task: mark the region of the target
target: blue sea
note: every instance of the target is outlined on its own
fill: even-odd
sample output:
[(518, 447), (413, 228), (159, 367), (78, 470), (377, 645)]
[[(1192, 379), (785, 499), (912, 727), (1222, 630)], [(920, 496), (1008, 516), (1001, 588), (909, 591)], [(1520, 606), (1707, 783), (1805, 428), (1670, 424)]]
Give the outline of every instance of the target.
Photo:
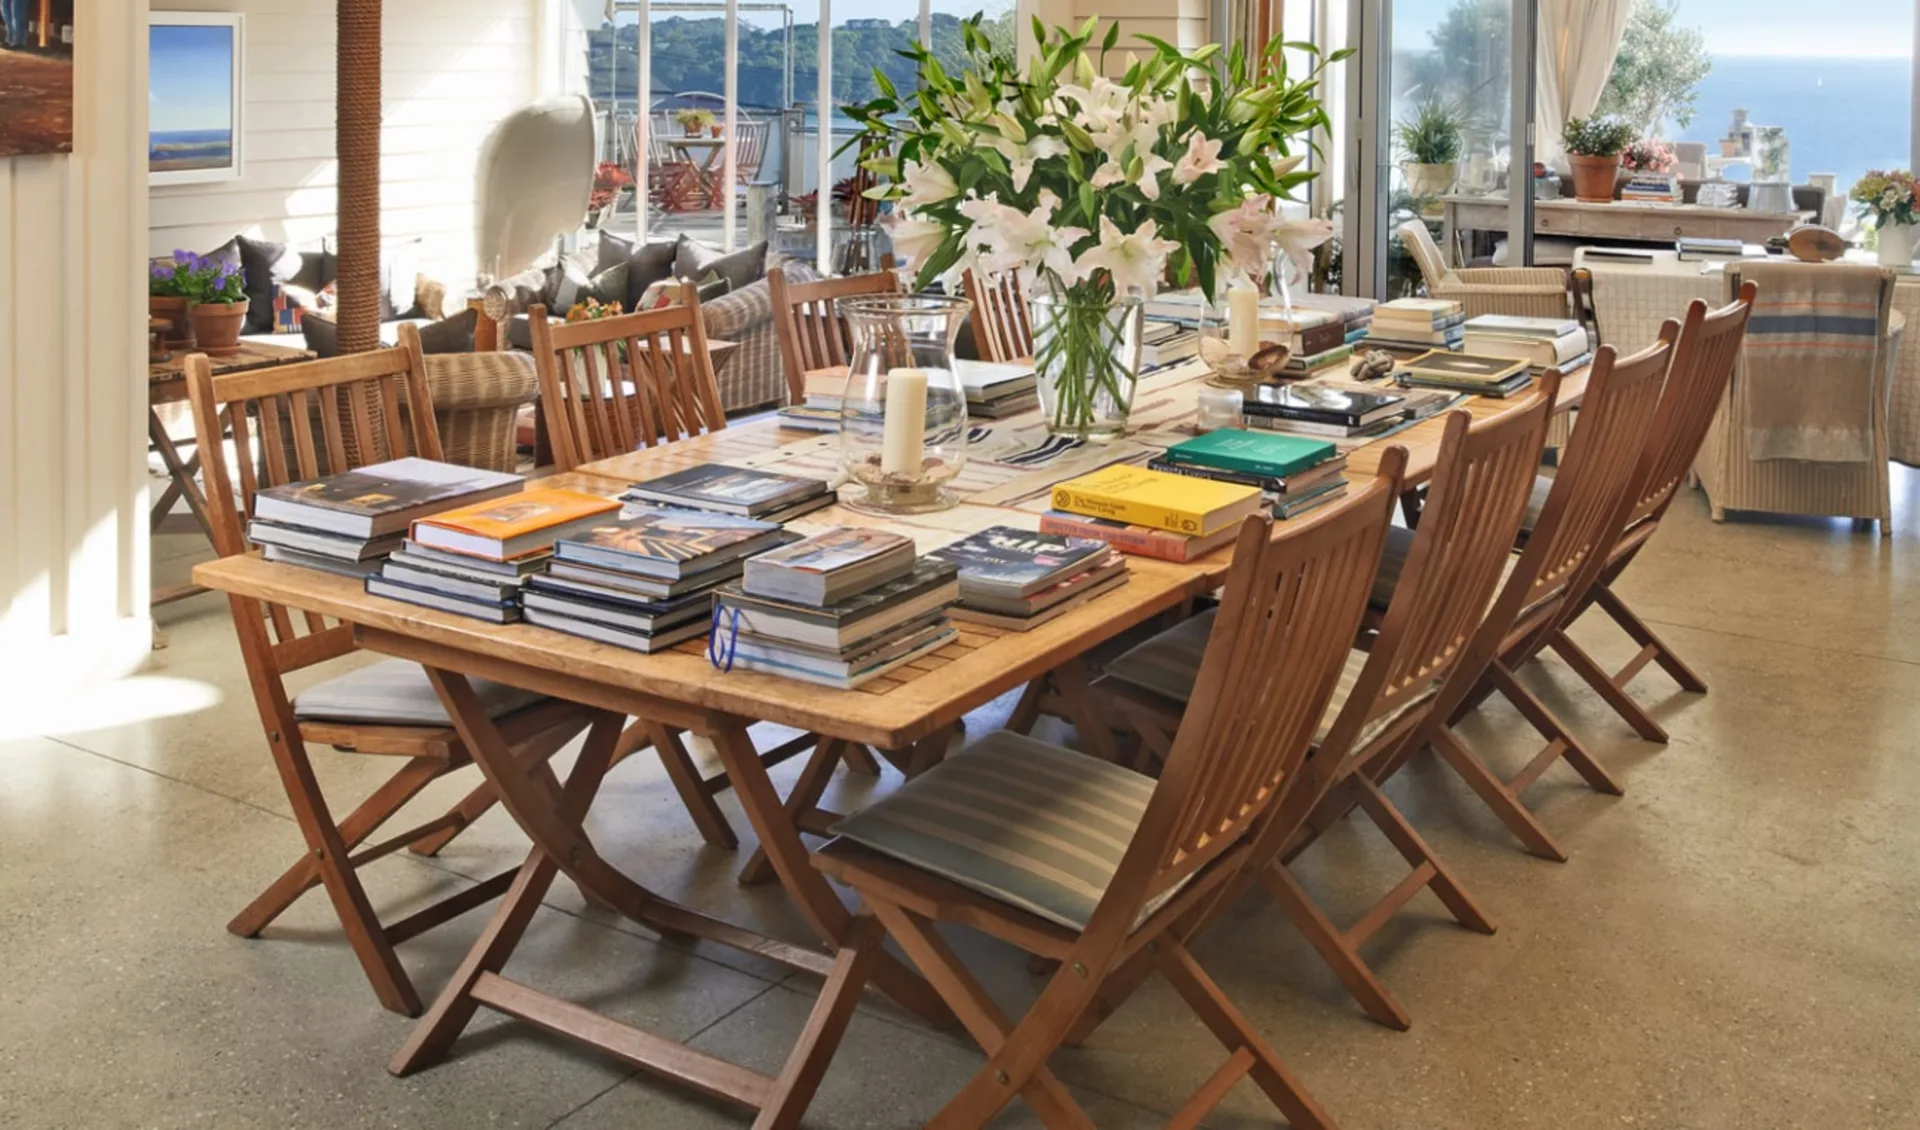
[(149, 136), (149, 162), (155, 167), (176, 169), (225, 167), (232, 161), (232, 131), (228, 129), (154, 131)]
[[(1911, 64), (1909, 59), (1719, 56), (1702, 84), (1695, 104), (1697, 115), (1689, 127), (1676, 131), (1669, 125), (1668, 136), (1681, 140), (1707, 142), (1710, 153), (1718, 153), (1717, 140), (1726, 134), (1736, 107), (1746, 109), (1752, 123), (1784, 126), (1789, 143), (1793, 181), (1803, 184), (1810, 173), (1836, 172), (1842, 194), (1868, 169), (1909, 168), (1911, 160)], [(1729, 179), (1747, 179), (1746, 168), (1730, 171)]]

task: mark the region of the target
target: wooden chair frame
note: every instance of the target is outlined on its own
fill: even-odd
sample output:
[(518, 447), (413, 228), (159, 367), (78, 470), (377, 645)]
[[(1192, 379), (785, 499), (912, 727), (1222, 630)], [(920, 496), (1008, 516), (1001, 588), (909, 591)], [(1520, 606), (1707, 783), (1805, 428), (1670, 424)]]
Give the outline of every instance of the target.
[(847, 365), (850, 345), (846, 324), (835, 307), (836, 300), (849, 297), (898, 294), (900, 289), (899, 277), (889, 270), (843, 278), (830, 278), (804, 283), (788, 283), (783, 270), (777, 267), (767, 273), (774, 321), (789, 389), (789, 404), (804, 403), (806, 374), (813, 370)]
[[(483, 783), (446, 814), (367, 847), (359, 846), (432, 781), (469, 763), (455, 728), (298, 721), (283, 676), (358, 650), (351, 628), (310, 613), (297, 620), (285, 607), (230, 595), (232, 615), (263, 730), (308, 852), (231, 921), (229, 931), (252, 938), (314, 886), (325, 886), (351, 947), (383, 1007), (418, 1016), (422, 1003), (393, 946), (503, 894), (513, 877), (506, 872), (389, 925), (380, 923), (356, 871), (404, 847), (424, 856), (435, 853), (495, 802), (495, 791)], [(224, 557), (248, 552), (244, 526), (259, 487), (319, 477), (323, 466), (333, 471), (408, 454), (441, 458), (417, 331), (403, 325), (399, 347), (313, 362), (215, 377), (204, 355), (187, 358), (186, 378), (202, 452), (223, 452), (223, 431), (231, 428), (239, 482), (235, 484), (222, 457), (203, 461), (215, 548)], [(335, 821), (306, 750), (307, 743), (405, 759), (399, 770), (340, 821)], [(568, 704), (548, 700), (523, 709), (499, 722), (517, 758), (530, 767), (542, 764), (586, 726), (585, 716)]]
[[(1049, 1128), (1094, 1126), (1046, 1064), (1112, 975), (1136, 961), (1164, 975), (1231, 1055), (1170, 1120), (1169, 1127), (1193, 1127), (1248, 1075), (1297, 1129), (1334, 1124), (1248, 1020), (1198, 965), (1176, 925), (1192, 914), (1205, 914), (1257, 858), (1253, 850), (1298, 782), (1310, 735), (1334, 687), (1361, 613), (1399, 484), (1396, 474), (1367, 484), (1348, 505), (1279, 529), (1268, 519), (1249, 519), (1241, 528), (1220, 623), (1233, 626), (1210, 641), (1196, 687), (1195, 706), (1174, 738), (1163, 774), (1123, 860), (1083, 931), (1069, 930), (881, 854), (839, 840), (815, 856), (817, 867), (856, 888), (868, 908), (807, 1028), (831, 1033), (820, 1045), (829, 1054), (845, 1025), (868, 963), (882, 953), (882, 926), (915, 963), (989, 1058), (970, 1081), (925, 1125), (943, 1130), (983, 1127), (1018, 1094)], [(1017, 1024), (1002, 1012), (934, 928), (934, 921), (965, 923), (1059, 965), (1037, 1002)], [(825, 1058), (789, 1066), (799, 1082), (816, 1085)], [(1171, 899), (1148, 915), (1155, 898), (1171, 891)]]
[(1010, 272), (996, 284), (982, 279), (971, 269), (964, 274), (965, 295), (972, 303), (971, 322), (976, 348), (983, 359), (990, 362), (1004, 363), (1033, 358), (1034, 346), (1027, 296), (1016, 271)]

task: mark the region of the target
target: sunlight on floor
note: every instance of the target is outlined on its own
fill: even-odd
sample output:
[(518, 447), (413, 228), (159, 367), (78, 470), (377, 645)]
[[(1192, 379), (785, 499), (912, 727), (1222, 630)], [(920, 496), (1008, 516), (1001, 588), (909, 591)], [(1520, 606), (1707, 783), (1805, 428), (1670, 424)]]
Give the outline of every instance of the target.
[(0, 717), (0, 741), (37, 735), (55, 737), (65, 734), (100, 730), (165, 718), (188, 715), (213, 708), (223, 700), (223, 693), (215, 685), (197, 680), (153, 675), (134, 675), (99, 685), (77, 687), (65, 694), (54, 693), (16, 704)]

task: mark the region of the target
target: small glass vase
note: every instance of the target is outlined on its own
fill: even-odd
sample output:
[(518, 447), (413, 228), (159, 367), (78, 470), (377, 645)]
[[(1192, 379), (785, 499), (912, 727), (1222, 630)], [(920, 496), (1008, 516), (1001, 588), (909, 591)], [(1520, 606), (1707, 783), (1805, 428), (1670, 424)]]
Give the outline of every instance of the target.
[(1037, 287), (1030, 301), (1039, 400), (1050, 433), (1091, 441), (1108, 441), (1126, 434), (1141, 365), (1144, 300), (1135, 296), (1110, 298), (1085, 284), (1064, 289)]
[(876, 514), (920, 513), (950, 508), (960, 501), (946, 486), (963, 469), (967, 457), (968, 425), (965, 392), (954, 370), (953, 345), (971, 304), (965, 300), (932, 296), (878, 296), (841, 299), (836, 307), (850, 334), (849, 375), (841, 406), (840, 436), (845, 473), (862, 490), (842, 500), (853, 509)]

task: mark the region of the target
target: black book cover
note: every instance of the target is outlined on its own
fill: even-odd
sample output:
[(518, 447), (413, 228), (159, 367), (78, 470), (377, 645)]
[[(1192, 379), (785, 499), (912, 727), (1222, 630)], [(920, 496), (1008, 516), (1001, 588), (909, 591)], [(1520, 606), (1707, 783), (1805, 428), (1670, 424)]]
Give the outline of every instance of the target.
[(1249, 391), (1243, 405), (1244, 415), (1266, 416), (1358, 426), (1379, 418), (1381, 414), (1397, 411), (1405, 399), (1399, 395), (1308, 384), (1272, 382), (1256, 386)]
[(928, 555), (958, 566), (963, 587), (1024, 595), (1070, 572), (1088, 568), (1111, 552), (1106, 543), (997, 526), (970, 536)]
[(637, 501), (660, 501), (699, 508), (759, 514), (826, 492), (829, 485), (822, 480), (714, 464), (702, 465), (634, 484), (626, 496)]

